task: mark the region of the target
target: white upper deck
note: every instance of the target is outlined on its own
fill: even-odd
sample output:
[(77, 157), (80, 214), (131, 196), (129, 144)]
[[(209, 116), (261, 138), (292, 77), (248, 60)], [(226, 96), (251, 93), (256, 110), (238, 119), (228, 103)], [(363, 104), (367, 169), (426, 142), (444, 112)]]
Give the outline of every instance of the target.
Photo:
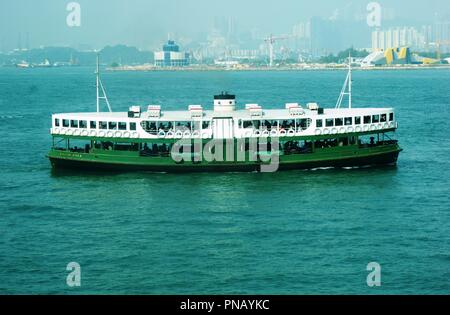
[(214, 101), (214, 110), (205, 110), (199, 105), (189, 105), (186, 111), (165, 111), (158, 105), (150, 105), (145, 108), (138, 106), (132, 106), (128, 112), (103, 112), (54, 114), (51, 133), (57, 135), (114, 138), (169, 139), (178, 138), (219, 138), (226, 139), (231, 138), (304, 136), (353, 133), (396, 129), (396, 125), (393, 108), (344, 108), (322, 109), (315, 103), (310, 103), (305, 106), (294, 103), (285, 104), (285, 108), (277, 109), (264, 109), (256, 104), (247, 104), (244, 109), (236, 110), (234, 95), (232, 100), (227, 99), (227, 94), (222, 94), (223, 99)]

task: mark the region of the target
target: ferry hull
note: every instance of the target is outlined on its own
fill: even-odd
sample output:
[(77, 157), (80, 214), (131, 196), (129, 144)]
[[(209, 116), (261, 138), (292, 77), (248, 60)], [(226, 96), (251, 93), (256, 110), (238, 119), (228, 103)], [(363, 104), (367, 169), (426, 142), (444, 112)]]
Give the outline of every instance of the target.
[[(81, 158), (71, 158), (56, 156), (49, 154), (49, 158), (54, 169), (73, 169), (95, 171), (117, 171), (121, 172), (136, 171), (161, 172), (174, 173), (205, 172), (257, 172), (261, 170), (261, 163), (257, 162), (242, 162), (212, 163), (203, 162), (198, 164), (188, 163), (176, 164), (169, 157), (167, 163), (150, 163), (130, 162), (101, 160), (93, 160)], [(288, 159), (281, 157), (277, 170), (310, 169), (332, 167), (338, 168), (345, 167), (356, 167), (386, 165), (395, 165), (397, 161), (401, 149), (397, 147), (390, 150), (383, 150), (379, 152), (350, 156), (338, 156), (334, 158), (324, 158), (318, 155), (315, 159), (313, 156), (299, 155), (292, 157)]]

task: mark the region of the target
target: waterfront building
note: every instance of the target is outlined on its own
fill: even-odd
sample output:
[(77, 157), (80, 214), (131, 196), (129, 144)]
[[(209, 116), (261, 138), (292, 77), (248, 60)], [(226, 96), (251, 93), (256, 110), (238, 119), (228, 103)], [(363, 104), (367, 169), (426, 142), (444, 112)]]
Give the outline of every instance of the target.
[(162, 51), (158, 51), (154, 52), (154, 62), (155, 66), (162, 67), (176, 67), (185, 66), (189, 65), (189, 53), (185, 52), (181, 52), (178, 45), (172, 40), (168, 40), (168, 42), (163, 45)]

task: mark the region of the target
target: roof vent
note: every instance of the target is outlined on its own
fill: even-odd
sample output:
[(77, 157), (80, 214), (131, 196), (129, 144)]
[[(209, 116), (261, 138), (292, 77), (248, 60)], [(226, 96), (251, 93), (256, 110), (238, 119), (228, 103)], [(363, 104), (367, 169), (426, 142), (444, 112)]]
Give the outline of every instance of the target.
[(191, 116), (192, 118), (197, 117), (202, 117), (203, 115), (203, 109), (201, 105), (189, 105), (189, 111), (191, 114)]
[(319, 109), (319, 105), (316, 103), (308, 103), (307, 106), (308, 109), (311, 110), (317, 110)]
[(141, 113), (141, 107), (139, 106), (130, 106), (128, 112), (128, 117), (131, 118), (139, 118)]
[(160, 117), (161, 113), (161, 106), (159, 105), (148, 105), (148, 113), (149, 117), (158, 118)]

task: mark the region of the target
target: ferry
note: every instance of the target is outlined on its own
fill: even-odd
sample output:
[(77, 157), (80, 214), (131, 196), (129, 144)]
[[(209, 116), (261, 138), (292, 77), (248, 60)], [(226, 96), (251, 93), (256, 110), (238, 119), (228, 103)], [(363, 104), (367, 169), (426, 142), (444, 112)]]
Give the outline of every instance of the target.
[[(53, 142), (48, 157), (53, 168), (71, 168), (86, 170), (173, 172), (271, 172), (279, 170), (348, 167), (363, 167), (381, 165), (396, 165), (401, 149), (394, 135), (398, 125), (393, 108), (353, 108), (352, 103), (352, 69), (350, 64), (345, 82), (335, 106), (327, 109), (316, 103), (286, 103), (279, 109), (267, 109), (258, 104), (246, 104), (238, 110), (236, 96), (225, 92), (219, 93), (213, 97), (211, 110), (197, 104), (188, 105), (186, 110), (166, 111), (159, 103), (145, 106), (133, 105), (125, 112), (113, 112), (102, 83), (97, 59), (96, 81), (97, 95), (97, 112), (53, 114), (50, 132)], [(105, 101), (109, 111), (100, 111), (100, 101)], [(344, 98), (348, 98), (348, 106), (342, 107)]]

